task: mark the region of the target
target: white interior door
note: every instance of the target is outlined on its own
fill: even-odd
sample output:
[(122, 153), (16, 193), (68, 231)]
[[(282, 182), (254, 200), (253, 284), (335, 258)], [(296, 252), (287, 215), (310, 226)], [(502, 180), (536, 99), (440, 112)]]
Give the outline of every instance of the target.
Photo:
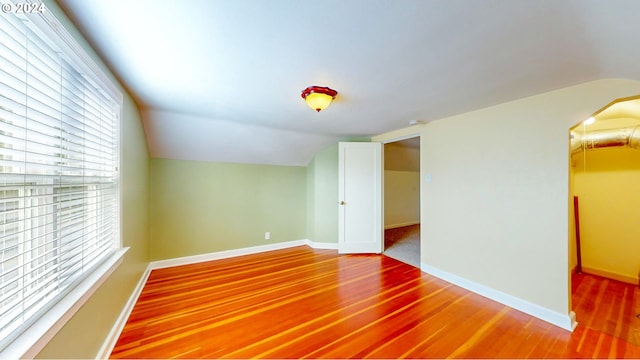
[(383, 252), (382, 233), (382, 218), (381, 214), (382, 208), (382, 144), (377, 142), (363, 143), (340, 142), (339, 147), (339, 237), (338, 247), (339, 253), (379, 253)]

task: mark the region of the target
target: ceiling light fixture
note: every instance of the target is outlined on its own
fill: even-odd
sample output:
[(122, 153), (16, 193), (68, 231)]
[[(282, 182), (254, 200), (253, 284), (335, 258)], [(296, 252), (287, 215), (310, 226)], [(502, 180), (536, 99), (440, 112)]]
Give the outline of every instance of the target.
[(328, 107), (332, 100), (334, 100), (338, 92), (327, 87), (310, 86), (303, 90), (301, 96), (306, 101), (307, 105), (318, 112)]
[(593, 117), (590, 117), (583, 122), (584, 125), (588, 125), (592, 124), (597, 120)]

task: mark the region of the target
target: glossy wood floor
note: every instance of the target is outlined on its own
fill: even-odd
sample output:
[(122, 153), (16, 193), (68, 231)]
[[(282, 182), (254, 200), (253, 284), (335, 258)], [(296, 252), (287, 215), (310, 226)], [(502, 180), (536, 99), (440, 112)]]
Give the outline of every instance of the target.
[(627, 341), (640, 347), (640, 287), (638, 286), (587, 274), (574, 274), (572, 278), (572, 306), (577, 315), (577, 319), (584, 326)]
[[(580, 309), (594, 308), (597, 312), (571, 333), (423, 273), (418, 269), (383, 255), (360, 255), (338, 256), (334, 250), (312, 250), (305, 246), (267, 253), (153, 271), (112, 354), (114, 358), (458, 358), (640, 358), (640, 347), (620, 338), (620, 334), (632, 332), (633, 326), (618, 327), (600, 318), (602, 312), (611, 315), (617, 320), (639, 312), (637, 290), (624, 292), (622, 298), (628, 305), (605, 311), (610, 285), (596, 285), (573, 302), (581, 302)], [(590, 289), (598, 280), (583, 276), (576, 288)]]

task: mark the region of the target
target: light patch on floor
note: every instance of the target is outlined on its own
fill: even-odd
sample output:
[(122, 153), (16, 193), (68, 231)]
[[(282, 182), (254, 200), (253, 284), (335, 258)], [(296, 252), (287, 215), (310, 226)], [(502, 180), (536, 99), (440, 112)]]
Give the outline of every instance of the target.
[(388, 256), (418, 268), (420, 267), (420, 224), (385, 230), (385, 248), (384, 255)]

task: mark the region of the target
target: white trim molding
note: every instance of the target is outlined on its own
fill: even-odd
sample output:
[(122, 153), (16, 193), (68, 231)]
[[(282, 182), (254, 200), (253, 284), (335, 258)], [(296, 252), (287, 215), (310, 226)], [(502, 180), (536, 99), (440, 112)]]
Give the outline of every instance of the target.
[(637, 277), (629, 276), (627, 275), (600, 269), (588, 267), (583, 265), (582, 268), (582, 272), (589, 274), (603, 277), (627, 283), (634, 285), (640, 285), (640, 279)]
[[(101, 90), (107, 93), (109, 96), (122, 103), (124, 97), (122, 93), (96, 62), (69, 32), (49, 9), (44, 10), (46, 11), (32, 13), (26, 12), (22, 15), (26, 17), (42, 30), (47, 32), (52, 31), (58, 36), (55, 37), (51, 36), (50, 39), (57, 47), (68, 50), (68, 55), (73, 57), (74, 62), (86, 73), (94, 75), (96, 80), (100, 81), (103, 88)], [(26, 0), (25, 2), (33, 4), (41, 5), (42, 1), (36, 0)], [(17, 4), (21, 1), (11, 0)]]
[(109, 358), (130, 315), (148, 279), (151, 272), (150, 266), (148, 265), (138, 282), (135, 288), (113, 326), (101, 348), (96, 356), (96, 359), (107, 359)]
[(314, 242), (310, 240), (305, 240), (306, 245), (314, 249), (324, 249), (337, 250), (338, 248), (338, 244), (336, 243), (330, 243)]
[(478, 283), (469, 280), (459, 276), (423, 263), (421, 263), (421, 270), (426, 273), (446, 281), (492, 300), (503, 304), (569, 331), (573, 331), (577, 325), (575, 317), (575, 313), (563, 314), (538, 305)]
[(127, 247), (118, 250), (86, 278), (82, 281), (68, 294), (49, 310), (36, 322), (0, 352), (0, 359), (34, 358), (94, 293), (108, 278), (123, 261), (123, 256), (130, 249)]
[(419, 219), (418, 221), (413, 221), (395, 224), (387, 225), (384, 226), (385, 231), (386, 230), (403, 227), (415, 225), (419, 225), (420, 223)]
[(104, 342), (95, 359), (103, 359), (108, 358), (113, 350), (122, 331), (150, 275), (152, 270), (176, 266), (185, 265), (246, 255), (300, 246), (308, 246), (315, 249), (330, 249), (337, 250), (337, 243), (326, 243), (316, 242), (306, 239), (263, 245), (210, 253), (156, 261), (150, 262), (140, 279), (137, 285)]
[(337, 243), (319, 243), (306, 239), (277, 243), (256, 246), (229, 250), (176, 258), (163, 260), (154, 261), (149, 264), (151, 270), (196, 263), (235, 257), (288, 248), (299, 246), (307, 246), (318, 249), (337, 249)]

